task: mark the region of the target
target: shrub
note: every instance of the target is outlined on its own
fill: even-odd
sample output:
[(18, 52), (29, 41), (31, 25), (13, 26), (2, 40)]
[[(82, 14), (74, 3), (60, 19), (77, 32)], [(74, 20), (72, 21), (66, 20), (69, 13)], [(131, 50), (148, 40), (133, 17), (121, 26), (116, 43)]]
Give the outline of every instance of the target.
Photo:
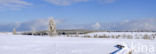
[(96, 34), (95, 33), (94, 38), (98, 38), (98, 35)]
[(113, 36), (112, 34), (112, 38), (115, 38), (114, 34)]
[(128, 39), (132, 39), (134, 37), (130, 35), (127, 36)]
[(148, 39), (149, 41), (150, 38), (146, 33), (143, 37), (143, 39)]

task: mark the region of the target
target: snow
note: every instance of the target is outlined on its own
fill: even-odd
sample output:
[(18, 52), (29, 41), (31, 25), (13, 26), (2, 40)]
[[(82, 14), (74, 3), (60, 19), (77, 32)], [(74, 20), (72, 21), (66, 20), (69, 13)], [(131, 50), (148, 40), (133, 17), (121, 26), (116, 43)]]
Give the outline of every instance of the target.
[(110, 54), (112, 52), (119, 49), (115, 48), (117, 47), (113, 47), (118, 44), (119, 44), (123, 45), (127, 47), (126, 51), (125, 48), (121, 50), (118, 54), (123, 54), (128, 51), (129, 53), (129, 50), (134, 49), (132, 50), (137, 49), (132, 47), (131, 48), (131, 43), (133, 46), (133, 44), (137, 47), (141, 46), (142, 45), (147, 45), (148, 48), (151, 48), (146, 50), (152, 50), (154, 47), (154, 51), (150, 52), (142, 51), (144, 52), (132, 52), (135, 54), (155, 54), (156, 52), (155, 50), (156, 46), (156, 40), (151, 40), (135, 39), (112, 39), (96, 38), (89, 38), (75, 37), (71, 37), (57, 36), (53, 37), (45, 36), (34, 36), (20, 35), (4, 34), (0, 33), (0, 54)]
[[(142, 39), (146, 36), (150, 37), (150, 39), (155, 39), (153, 37), (155, 36), (156, 38), (156, 32), (92, 32), (94, 33), (89, 33), (84, 35), (88, 35), (92, 37), (93, 39), (95, 35), (99, 36), (103, 36), (114, 37), (118, 37), (116, 36), (120, 37), (117, 39), (127, 39), (125, 38), (129, 39), (133, 38), (131, 39)], [(127, 38), (130, 36), (132, 38)], [(84, 36), (83, 34), (82, 36)]]
[(97, 34), (98, 35), (111, 35), (109, 36), (114, 35), (127, 35), (138, 36), (149, 35), (153, 35), (151, 34), (155, 35), (156, 33), (156, 32), (92, 32), (94, 33), (90, 33), (86, 35), (91, 35), (92, 36)]

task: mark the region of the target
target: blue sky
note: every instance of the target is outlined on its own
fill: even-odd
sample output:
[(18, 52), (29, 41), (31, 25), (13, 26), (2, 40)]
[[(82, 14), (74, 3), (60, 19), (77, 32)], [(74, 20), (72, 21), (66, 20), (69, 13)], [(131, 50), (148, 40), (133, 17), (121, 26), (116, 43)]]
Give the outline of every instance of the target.
[[(156, 0), (60, 0), (60, 1), (58, 0), (16, 0), (19, 1), (26, 2), (30, 4), (31, 5), (21, 4), (17, 4), (22, 6), (23, 7), (14, 7), (14, 3), (15, 4), (17, 3), (10, 2), (10, 4), (13, 6), (11, 7), (5, 7), (4, 5), (0, 4), (0, 6), (2, 6), (0, 10), (0, 18), (4, 20), (0, 20), (0, 22), (8, 23), (13, 22), (22, 22), (37, 19), (42, 18), (46, 18), (50, 16), (52, 16), (57, 19), (61, 19), (68, 20), (69, 23), (82, 23), (80, 24), (87, 23), (94, 23), (98, 21), (99, 22), (115, 22), (127, 20), (130, 20), (144, 18), (155, 18), (156, 16)], [(12, 1), (10, 0), (6, 0), (7, 2), (3, 2), (3, 0), (0, 0), (1, 3), (4, 3), (9, 4), (9, 1)], [(64, 1), (70, 4), (61, 4), (63, 3), (62, 1)], [(59, 4), (54, 4), (57, 3)], [(56, 1), (58, 2), (55, 2)]]
[[(77, 27), (80, 28), (84, 28), (88, 26), (92, 26), (91, 23), (96, 25), (92, 27), (99, 27), (103, 26), (100, 24), (105, 23), (117, 23), (134, 20), (139, 20), (143, 19), (147, 20), (147, 22), (141, 26), (136, 28), (139, 28), (145, 26), (147, 29), (146, 24), (148, 24), (149, 25), (150, 24), (154, 22), (153, 21), (149, 23), (148, 22), (151, 21), (150, 19), (156, 19), (156, 0), (0, 0), (0, 30), (6, 29), (6, 30), (3, 31), (7, 31), (7, 27), (11, 29), (8, 31), (11, 31), (14, 26), (9, 26), (14, 24), (10, 24), (18, 22), (24, 25), (30, 24), (34, 25), (38, 21), (42, 21), (39, 23), (43, 23), (43, 26), (45, 26), (44, 22), (45, 23), (49, 23), (45, 21), (51, 16), (58, 21), (63, 21), (63, 24), (59, 27), (64, 28), (64, 27), (73, 28)], [(19, 28), (27, 30), (27, 28), (24, 27), (30, 27), (32, 26), (30, 25), (28, 26), (22, 26)], [(156, 24), (152, 24), (150, 28), (154, 28)], [(134, 23), (130, 22), (133, 24), (137, 24), (138, 22)], [(139, 24), (140, 23), (144, 21), (139, 22)], [(35, 23), (33, 22), (34, 20), (35, 22)], [(122, 26), (121, 28), (123, 28)], [(32, 28), (28, 28), (30, 29)], [(42, 19), (44, 20), (41, 20)], [(30, 23), (31, 22), (33, 23)], [(81, 27), (78, 27), (79, 26)]]

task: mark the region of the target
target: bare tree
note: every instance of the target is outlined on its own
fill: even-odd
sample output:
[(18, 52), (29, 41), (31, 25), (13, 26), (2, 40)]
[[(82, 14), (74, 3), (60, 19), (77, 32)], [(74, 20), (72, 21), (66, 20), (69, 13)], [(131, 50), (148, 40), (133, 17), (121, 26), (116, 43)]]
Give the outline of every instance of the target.
[(74, 36), (79, 37), (79, 32), (76, 32), (76, 35)]
[(16, 35), (16, 28), (13, 28), (13, 35)]
[(34, 27), (32, 27), (32, 35), (34, 35), (36, 31), (36, 28)]

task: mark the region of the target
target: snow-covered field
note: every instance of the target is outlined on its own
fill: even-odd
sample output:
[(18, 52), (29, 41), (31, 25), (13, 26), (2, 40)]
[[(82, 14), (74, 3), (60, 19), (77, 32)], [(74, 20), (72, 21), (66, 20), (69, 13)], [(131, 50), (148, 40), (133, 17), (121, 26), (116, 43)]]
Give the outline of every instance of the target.
[[(56, 36), (55, 37), (43, 36), (35, 36), (17, 35), (11, 35), (10, 33), (4, 34), (5, 33), (0, 33), (0, 54), (109, 54), (119, 49), (113, 46), (116, 46), (118, 44), (125, 46), (125, 48), (118, 52), (116, 53), (120, 54), (124, 54), (130, 51), (132, 51), (132, 54), (155, 54), (156, 52), (156, 40), (152, 40), (136, 39), (117, 39), (95, 38), (90, 38), (74, 37)], [(90, 34), (87, 35), (92, 35), (97, 34), (99, 33), (92, 33)], [(98, 34), (102, 34), (103, 33), (101, 33)], [(125, 32), (124, 34), (126, 34)]]

